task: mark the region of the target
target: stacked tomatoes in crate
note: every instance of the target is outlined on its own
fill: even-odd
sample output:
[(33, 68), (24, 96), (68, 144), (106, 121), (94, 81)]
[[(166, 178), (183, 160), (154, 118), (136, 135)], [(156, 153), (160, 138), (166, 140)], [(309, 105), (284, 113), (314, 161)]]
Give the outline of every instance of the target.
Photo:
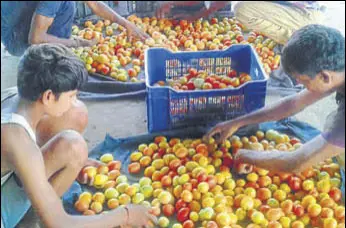
[(189, 73), (178, 79), (168, 80), (166, 81), (168, 82), (160, 81), (155, 84), (158, 86), (169, 86), (176, 90), (201, 90), (199, 89), (206, 90), (217, 89), (236, 88), (252, 80), (251, 76), (246, 73), (241, 73), (238, 75), (237, 71), (232, 69), (227, 75), (220, 75), (220, 76), (213, 74), (209, 74), (205, 71), (198, 71), (194, 68), (190, 68), (188, 71)]

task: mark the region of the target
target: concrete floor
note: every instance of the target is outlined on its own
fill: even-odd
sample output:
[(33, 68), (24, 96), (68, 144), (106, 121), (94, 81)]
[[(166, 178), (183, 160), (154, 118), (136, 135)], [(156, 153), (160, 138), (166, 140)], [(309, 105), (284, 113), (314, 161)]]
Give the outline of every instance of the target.
[[(121, 100), (102, 102), (85, 102), (89, 111), (89, 124), (84, 136), (88, 143), (90, 149), (102, 141), (107, 133), (114, 137), (127, 137), (145, 133), (147, 132), (146, 123), (146, 105), (144, 100)], [(297, 118), (302, 121), (309, 123), (319, 129), (322, 129), (327, 115), (336, 108), (335, 99), (335, 94), (334, 94), (307, 108), (301, 113), (297, 115)], [(18, 63), (18, 58), (6, 55), (4, 52), (3, 46), (1, 44), (1, 90), (16, 85), (16, 70)], [(327, 12), (327, 25), (338, 28), (345, 35), (345, 2), (334, 3), (332, 2), (328, 11)], [(267, 96), (266, 104), (270, 104), (281, 99), (281, 96), (272, 94)], [(35, 221), (29, 218), (28, 223), (21, 227), (35, 227)], [(29, 217), (33, 215), (28, 215)]]

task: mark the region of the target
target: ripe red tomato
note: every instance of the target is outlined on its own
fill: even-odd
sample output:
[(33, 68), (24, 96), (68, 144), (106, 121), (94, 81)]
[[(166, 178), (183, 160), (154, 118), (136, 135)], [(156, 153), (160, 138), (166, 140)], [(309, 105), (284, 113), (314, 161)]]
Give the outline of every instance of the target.
[(178, 211), (177, 216), (177, 220), (182, 223), (189, 219), (190, 209), (186, 207), (184, 208), (182, 208)]
[(289, 178), (289, 179), (288, 183), (290, 187), (293, 191), (297, 191), (301, 190), (301, 179), (297, 177), (293, 177)]
[(175, 206), (175, 210), (178, 211), (183, 208), (187, 207), (187, 204), (181, 199), (180, 199), (176, 202)]
[(265, 213), (269, 210), (270, 210), (271, 207), (267, 205), (261, 205), (259, 209), (261, 211), (259, 212)]
[(183, 223), (183, 228), (194, 228), (195, 227), (193, 222), (190, 220), (188, 220)]
[(232, 78), (237, 77), (237, 72), (235, 70), (231, 70), (228, 75), (228, 76)]
[(342, 194), (341, 190), (335, 187), (334, 187), (330, 190), (329, 194), (332, 199), (336, 202), (339, 202), (341, 200)]
[(115, 52), (119, 51), (117, 50), (123, 47), (119, 44), (117, 44), (114, 48)]
[(281, 182), (288, 181), (286, 180), (291, 179), (292, 174), (288, 173), (281, 173), (277, 174), (279, 175)]
[(195, 179), (191, 179), (190, 182), (192, 186), (193, 189), (197, 188), (198, 184), (198, 181)]
[(178, 25), (179, 24), (179, 20), (172, 20), (172, 23), (174, 27)]
[(95, 61), (90, 65), (94, 68), (98, 68), (96, 67), (100, 64), (99, 63)]
[(295, 145), (296, 143), (300, 143), (300, 140), (299, 139), (294, 137), (294, 139), (293, 137), (290, 141), (290, 144)]
[(240, 42), (244, 41), (244, 39), (243, 35), (237, 35), (236, 38), (237, 41)]
[(194, 68), (190, 68), (188, 71), (190, 76), (193, 77), (197, 77), (198, 73), (196, 69)]
[(234, 162), (232, 156), (230, 155), (225, 155), (223, 158), (223, 165), (228, 167), (232, 168)]
[(176, 176), (178, 175), (176, 171), (170, 171), (168, 174), (172, 179)]
[(224, 40), (224, 45), (227, 46), (227, 47), (232, 45), (231, 41), (230, 40), (226, 40), (225, 42)]
[(218, 23), (218, 19), (216, 18), (212, 18), (211, 20), (211, 24), (217, 24)]
[(159, 157), (163, 157), (166, 153), (166, 150), (161, 148), (158, 150), (158, 155)]
[(293, 212), (296, 216), (300, 217), (304, 215), (304, 207), (298, 204), (297, 204), (293, 206)]
[(190, 82), (186, 84), (186, 85), (189, 91), (190, 90), (195, 90), (195, 86), (193, 82)]
[(163, 208), (163, 212), (165, 216), (169, 217), (173, 215), (175, 210), (174, 206), (170, 204), (166, 204), (168, 205), (164, 205)]
[(205, 173), (201, 172), (197, 177), (197, 181), (200, 183), (201, 182), (206, 182), (208, 177), (207, 176)]
[(98, 64), (96, 68), (96, 71), (100, 73), (102, 73), (102, 69), (107, 66), (104, 65), (106, 64)]
[(141, 50), (138, 48), (137, 47), (134, 51), (134, 55), (138, 57), (141, 55)]
[(255, 182), (250, 182), (246, 183), (247, 184), (243, 187), (247, 188), (250, 188), (259, 189), (259, 185)]

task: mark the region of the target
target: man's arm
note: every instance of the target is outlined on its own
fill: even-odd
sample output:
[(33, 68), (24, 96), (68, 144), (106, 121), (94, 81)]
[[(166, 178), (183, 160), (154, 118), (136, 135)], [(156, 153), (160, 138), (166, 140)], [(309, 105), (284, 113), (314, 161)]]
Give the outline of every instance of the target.
[(287, 97), (276, 103), (265, 107), (259, 110), (244, 116), (217, 125), (205, 136), (208, 138), (212, 137), (217, 134), (221, 134), (219, 141), (223, 141), (229, 137), (234, 133), (240, 128), (247, 125), (254, 124), (271, 121), (277, 121), (286, 118), (295, 114), (301, 111), (308, 106), (329, 95), (330, 94), (323, 94), (311, 92), (307, 90), (305, 90), (297, 94)]
[(126, 27), (127, 20), (115, 12), (111, 8), (101, 1), (85, 1), (85, 2), (95, 15), (111, 21), (116, 23), (124, 27)]
[(340, 147), (335, 146), (329, 143), (320, 135), (308, 142), (301, 147), (297, 150), (293, 152), (289, 152), (273, 151), (264, 152), (244, 150), (240, 150), (236, 156), (236, 163), (243, 163), (252, 164), (261, 168), (276, 172), (300, 173), (308, 168), (313, 166), (328, 159), (345, 153), (345, 149)]
[(119, 24), (120, 25), (126, 28), (130, 34), (130, 36), (134, 36), (143, 40), (144, 40), (150, 37), (149, 36), (138, 28), (132, 23), (127, 20), (118, 14), (108, 6), (104, 3), (101, 1), (84, 1), (93, 12), (96, 15), (103, 18)]
[[(46, 176), (43, 157), (40, 150), (30, 138), (23, 128), (18, 126), (9, 125), (7, 126), (2, 126), (1, 139), (2, 149), (7, 148), (3, 151), (10, 151), (6, 156), (10, 165), (22, 182), (25, 190), (33, 206), (37, 212), (45, 226), (50, 227), (114, 227), (122, 225), (126, 223), (127, 213), (125, 209), (120, 209), (114, 210), (107, 214), (94, 216), (72, 216), (67, 214), (64, 210), (60, 199), (48, 181)], [(18, 138), (21, 138), (21, 143), (18, 143)]]
[(31, 27), (29, 34), (29, 44), (52, 43), (57, 43), (62, 44), (68, 47), (72, 47), (76, 46), (75, 40), (59, 38), (55, 36), (48, 34), (47, 32), (49, 28), (52, 24), (55, 18), (51, 18), (38, 14), (35, 13), (32, 20)]
[(29, 43), (30, 44), (53, 43), (57, 43), (62, 44), (68, 47), (90, 46), (95, 45), (95, 41), (90, 41), (82, 39), (67, 39), (61, 38), (48, 34), (47, 32), (49, 28), (52, 24), (54, 20), (54, 18), (47, 17), (39, 14), (34, 13), (33, 17), (30, 30), (28, 39)]

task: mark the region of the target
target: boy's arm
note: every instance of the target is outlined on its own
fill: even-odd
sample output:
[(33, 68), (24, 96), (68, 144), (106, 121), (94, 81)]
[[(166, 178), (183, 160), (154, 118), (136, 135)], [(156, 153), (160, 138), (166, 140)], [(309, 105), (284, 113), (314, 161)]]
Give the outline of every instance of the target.
[(243, 163), (252, 164), (261, 168), (276, 172), (300, 173), (308, 168), (313, 166), (328, 159), (345, 153), (345, 149), (331, 144), (326, 141), (320, 134), (312, 140), (308, 142), (301, 147), (297, 150), (293, 152), (286, 152), (272, 151), (264, 152), (244, 150), (239, 150), (236, 156), (236, 163)]
[[(60, 199), (50, 184), (46, 175), (43, 157), (40, 150), (37, 146), (31, 139), (23, 128), (19, 126), (9, 125), (7, 126), (2, 126), (1, 138), (2, 150), (5, 151), (10, 151), (6, 156), (12, 170), (14, 170), (22, 182), (25, 190), (33, 206), (37, 212), (45, 226), (50, 227), (113, 227), (122, 225), (126, 223), (127, 213), (125, 209), (118, 209), (104, 215), (90, 216), (72, 216), (67, 214), (64, 210)], [(17, 143), (19, 138), (21, 143)]]
[(240, 128), (247, 125), (254, 124), (271, 121), (277, 121), (286, 118), (295, 114), (301, 111), (308, 106), (329, 95), (330, 94), (323, 94), (311, 92), (307, 90), (301, 92), (285, 98), (274, 104), (265, 107), (259, 110), (244, 116), (237, 118), (233, 120), (221, 123), (215, 126), (206, 136), (208, 138), (212, 137), (217, 134), (220, 134), (220, 138), (219, 141), (223, 141), (229, 137), (234, 133)]

